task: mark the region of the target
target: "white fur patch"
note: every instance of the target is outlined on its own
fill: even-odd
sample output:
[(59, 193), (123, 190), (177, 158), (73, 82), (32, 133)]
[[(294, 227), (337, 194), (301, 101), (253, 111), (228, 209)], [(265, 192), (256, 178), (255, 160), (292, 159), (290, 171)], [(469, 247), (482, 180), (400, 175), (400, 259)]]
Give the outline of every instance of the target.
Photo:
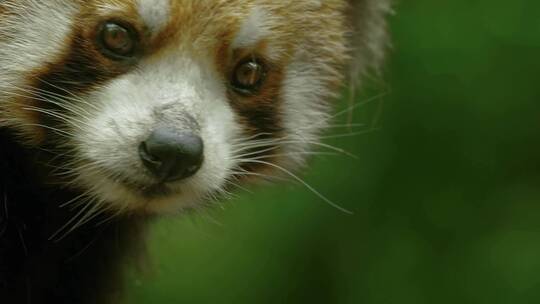
[[(30, 71), (38, 69), (48, 62), (52, 62), (69, 47), (66, 37), (70, 36), (74, 17), (79, 10), (76, 3), (57, 0), (45, 1), (22, 0), (20, 1), (0, 2), (1, 6), (12, 12), (1, 16), (0, 25), (0, 114), (5, 111), (5, 107), (11, 107), (4, 101), (11, 96), (9, 92), (21, 89), (21, 84), (26, 84), (25, 76)], [(0, 127), (12, 126), (16, 129), (23, 130), (28, 122), (23, 120), (16, 116), (10, 116), (0, 115)]]
[(264, 50), (257, 50), (271, 60), (278, 60), (284, 54), (284, 50), (279, 47), (274, 43), (272, 35), (275, 35), (275, 26), (287, 21), (281, 17), (273, 15), (270, 11), (262, 7), (255, 6), (243, 21), (231, 45), (231, 49), (253, 49), (254, 51), (260, 41), (265, 41), (266, 43)]
[(0, 74), (0, 88), (5, 85), (9, 87), (13, 83), (20, 83), (16, 77), (43, 66), (45, 62), (53, 62), (68, 46), (66, 37), (69, 37), (74, 19), (78, 11), (78, 7), (70, 1), (50, 0), (52, 1), (21, 1), (17, 4), (11, 3), (1, 5), (18, 13), (10, 14), (2, 16), (0, 31), (0, 53), (0, 66), (2, 70)]
[(312, 62), (307, 62), (302, 59), (302, 51), (299, 51), (294, 58), (290, 65), (287, 67), (283, 90), (283, 110), (284, 118), (283, 120), (288, 140), (295, 143), (283, 146), (285, 153), (292, 156), (286, 160), (286, 166), (290, 167), (303, 166), (305, 158), (301, 153), (309, 151), (313, 148), (313, 143), (318, 142), (319, 133), (328, 125), (328, 104), (324, 101), (329, 97), (329, 93), (321, 79), (318, 71), (312, 68)]
[(145, 23), (150, 29), (152, 32), (156, 32), (163, 28), (167, 23), (170, 17), (170, 8), (171, 10), (170, 1), (172, 0), (137, 0), (137, 6), (139, 14)]
[(233, 49), (244, 48), (248, 48), (252, 47), (260, 41), (267, 37), (269, 34), (269, 16), (267, 12), (261, 8), (257, 7), (254, 7), (251, 12), (248, 16), (243, 22), (232, 44)]

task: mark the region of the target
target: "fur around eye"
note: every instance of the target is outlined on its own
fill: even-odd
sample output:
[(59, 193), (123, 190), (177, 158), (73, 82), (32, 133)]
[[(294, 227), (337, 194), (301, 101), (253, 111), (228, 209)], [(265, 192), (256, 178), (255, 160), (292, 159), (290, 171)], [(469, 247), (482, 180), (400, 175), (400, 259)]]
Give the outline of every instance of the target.
[(267, 69), (263, 62), (257, 59), (249, 58), (251, 59), (240, 62), (236, 67), (233, 72), (231, 82), (233, 88), (238, 92), (242, 94), (252, 94), (256, 92), (264, 82), (267, 73)]
[(121, 24), (113, 21), (108, 21), (101, 25), (98, 36), (98, 42), (103, 54), (108, 57), (115, 60), (119, 60), (132, 57), (134, 55), (137, 44), (137, 36), (134, 31), (130, 26)]

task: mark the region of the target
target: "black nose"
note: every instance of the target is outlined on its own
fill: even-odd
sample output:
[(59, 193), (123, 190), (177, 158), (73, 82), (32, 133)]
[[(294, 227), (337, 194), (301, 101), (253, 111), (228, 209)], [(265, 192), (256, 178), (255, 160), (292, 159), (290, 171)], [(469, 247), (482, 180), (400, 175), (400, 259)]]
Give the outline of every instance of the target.
[(139, 154), (142, 161), (146, 168), (162, 182), (169, 182), (176, 181), (187, 178), (195, 174), (201, 167), (203, 160), (203, 143), (200, 137), (191, 133), (179, 133), (166, 128), (159, 128), (152, 133), (147, 140), (141, 143), (139, 147)]

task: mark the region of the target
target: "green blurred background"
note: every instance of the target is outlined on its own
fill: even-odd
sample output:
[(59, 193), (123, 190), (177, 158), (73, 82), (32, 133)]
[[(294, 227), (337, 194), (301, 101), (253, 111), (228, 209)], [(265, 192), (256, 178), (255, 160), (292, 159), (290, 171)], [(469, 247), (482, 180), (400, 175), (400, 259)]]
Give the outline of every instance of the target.
[[(209, 213), (163, 220), (152, 229), (150, 252), (153, 264), (151, 273), (130, 275), (128, 303), (367, 303), (540, 303), (540, 0), (446, 0), (403, 0), (396, 8), (397, 13), (391, 20), (394, 48), (390, 55), (383, 81), (372, 81), (358, 102), (366, 101), (382, 92), (388, 93), (354, 110), (354, 121), (377, 129), (358, 136), (326, 140), (331, 144), (355, 153), (359, 159), (342, 156), (315, 157), (305, 179), (332, 200), (356, 213), (348, 215), (333, 208), (300, 185), (283, 184), (257, 189)], [(339, 134), (350, 130), (336, 129), (330, 134)]]

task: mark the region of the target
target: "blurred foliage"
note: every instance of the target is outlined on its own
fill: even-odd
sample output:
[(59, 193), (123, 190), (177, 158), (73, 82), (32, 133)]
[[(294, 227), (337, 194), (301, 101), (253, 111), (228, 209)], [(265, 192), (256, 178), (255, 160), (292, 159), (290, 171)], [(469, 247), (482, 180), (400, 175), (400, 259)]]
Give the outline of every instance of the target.
[[(240, 197), (209, 213), (162, 220), (152, 230), (150, 248), (153, 264), (149, 274), (130, 275), (128, 303), (260, 303), (540, 303), (540, 1), (458, 0), (451, 1), (403, 0), (391, 22), (394, 43), (383, 82), (374, 80), (358, 101), (361, 105), (354, 112), (354, 122), (366, 123), (366, 127), (353, 130), (373, 130), (361, 135), (326, 140), (357, 155), (358, 159), (342, 156), (316, 157), (305, 179), (328, 197), (356, 214), (348, 215), (333, 208), (300, 185), (283, 184), (255, 189), (254, 193), (239, 193)], [(343, 134), (352, 130), (337, 127), (331, 134)]]

